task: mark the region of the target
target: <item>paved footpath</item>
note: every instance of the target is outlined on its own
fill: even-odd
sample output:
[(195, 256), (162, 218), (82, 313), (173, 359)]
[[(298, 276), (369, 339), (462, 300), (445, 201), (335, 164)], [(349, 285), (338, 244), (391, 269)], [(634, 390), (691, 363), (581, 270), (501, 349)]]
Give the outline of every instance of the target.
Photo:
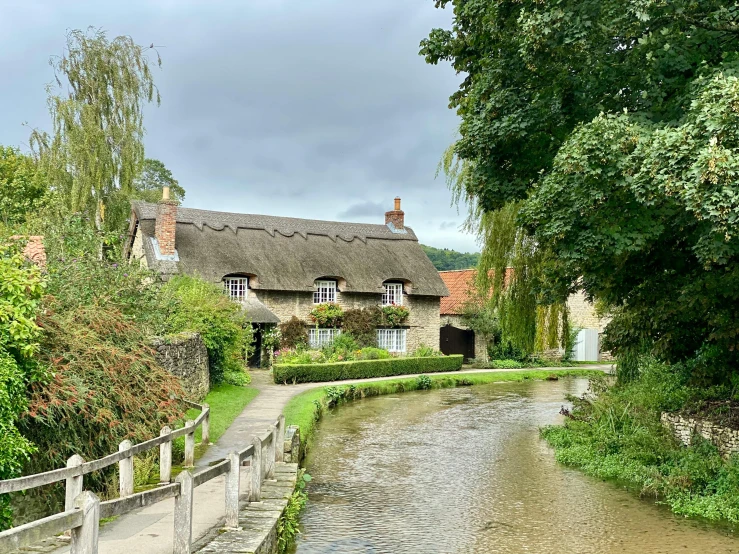
[[(264, 431), (278, 418), (288, 401), (296, 395), (308, 390), (326, 386), (355, 384), (365, 382), (416, 377), (418, 374), (378, 378), (292, 385), (278, 385), (272, 382), (271, 375), (267, 370), (251, 370), (252, 387), (259, 390), (258, 396), (252, 400), (215, 444), (209, 447), (202, 457), (196, 462), (196, 466), (202, 467), (224, 458), (232, 450), (236, 450), (248, 445), (256, 432)], [(171, 554), (173, 546), (173, 518), (174, 498), (128, 513), (100, 528), (99, 554)], [(225, 485), (223, 475), (206, 483), (195, 489), (193, 515), (193, 542), (203, 539), (211, 529), (223, 526), (225, 519)], [(454, 375), (495, 372), (526, 371), (518, 370), (471, 369), (451, 372), (437, 373), (433, 375)], [(576, 369), (590, 369), (609, 370), (612, 365), (578, 365)], [(50, 544), (49, 550), (40, 550), (57, 554), (69, 552), (69, 547), (53, 548)], [(560, 368), (531, 368), (535, 370), (551, 370), (566, 369)]]

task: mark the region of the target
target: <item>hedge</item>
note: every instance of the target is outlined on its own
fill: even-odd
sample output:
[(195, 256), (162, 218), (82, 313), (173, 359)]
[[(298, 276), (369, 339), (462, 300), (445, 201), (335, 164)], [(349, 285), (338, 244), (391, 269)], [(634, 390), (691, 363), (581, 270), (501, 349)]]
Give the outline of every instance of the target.
[(275, 364), (273, 368), (274, 382), (279, 383), (291, 383), (320, 382), (392, 376), (408, 374), (454, 371), (461, 369), (463, 358), (462, 354), (438, 357), (408, 357), (372, 360), (364, 360), (318, 364)]

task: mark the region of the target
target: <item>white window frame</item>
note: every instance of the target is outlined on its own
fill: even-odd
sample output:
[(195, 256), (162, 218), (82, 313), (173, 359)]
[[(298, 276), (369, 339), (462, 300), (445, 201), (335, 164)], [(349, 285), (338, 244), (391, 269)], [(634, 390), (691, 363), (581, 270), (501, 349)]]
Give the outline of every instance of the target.
[(335, 303), (337, 296), (337, 283), (333, 280), (316, 280), (315, 282), (316, 290), (313, 295), (313, 304), (331, 303)]
[(382, 295), (382, 305), (386, 306), (392, 305), (403, 306), (403, 283), (384, 283), (384, 291)]
[(316, 328), (314, 327), (309, 329), (309, 344), (311, 348), (318, 349), (331, 344), (337, 336), (341, 335), (341, 329), (335, 328)]
[(249, 278), (244, 276), (236, 276), (232, 277), (226, 277), (223, 279), (224, 283), (224, 287), (230, 299), (238, 302), (244, 300), (248, 297), (249, 283)]
[(390, 329), (377, 329), (377, 339), (378, 347), (393, 352), (402, 353), (406, 352), (407, 340), (407, 329), (399, 328), (394, 328)]

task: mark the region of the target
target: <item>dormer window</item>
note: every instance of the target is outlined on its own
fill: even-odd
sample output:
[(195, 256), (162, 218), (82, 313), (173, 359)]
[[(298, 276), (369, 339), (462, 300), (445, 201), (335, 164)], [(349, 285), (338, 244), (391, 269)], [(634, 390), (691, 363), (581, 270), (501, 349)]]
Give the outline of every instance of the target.
[(224, 285), (227, 293), (232, 301), (242, 301), (246, 299), (248, 294), (248, 277), (239, 276), (241, 277), (228, 277), (224, 278)]
[(395, 305), (402, 306), (403, 300), (403, 283), (384, 283), (384, 291), (382, 297), (382, 306)]
[(316, 304), (336, 302), (337, 285), (335, 280), (316, 280), (315, 282), (316, 290), (313, 296), (313, 303)]

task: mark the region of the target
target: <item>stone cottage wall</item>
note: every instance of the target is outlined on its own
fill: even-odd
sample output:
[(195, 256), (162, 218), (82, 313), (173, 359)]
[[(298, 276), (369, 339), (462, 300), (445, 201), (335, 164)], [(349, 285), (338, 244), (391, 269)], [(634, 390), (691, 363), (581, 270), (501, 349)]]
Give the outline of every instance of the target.
[(721, 426), (707, 420), (698, 418), (691, 418), (680, 415), (663, 412), (661, 416), (661, 423), (672, 432), (676, 439), (686, 446), (690, 445), (695, 434), (701, 436), (715, 445), (723, 457), (727, 458), (732, 454), (739, 453), (739, 430)]
[(406, 323), (409, 327), (406, 338), (407, 344), (407, 352), (411, 352), (420, 346), (423, 345), (438, 349), (440, 344), (440, 297), (416, 296), (409, 296), (404, 298), (405, 304), (410, 309), (410, 314)]
[(203, 399), (209, 391), (210, 377), (207, 350), (200, 335), (196, 333), (181, 333), (181, 334), (165, 337), (156, 337), (152, 342), (157, 360), (166, 370), (178, 377), (188, 399), (195, 401)]
[[(439, 311), (440, 307), (440, 297), (434, 297), (405, 295), (403, 304), (410, 309), (410, 315), (406, 324), (409, 328), (407, 335), (407, 351), (411, 352), (422, 344), (438, 349), (439, 345), (440, 323)], [(259, 300), (284, 322), (295, 316), (304, 321), (309, 322), (309, 313), (314, 308), (312, 292), (293, 292), (253, 290)], [(381, 294), (343, 292), (337, 294), (337, 302), (344, 309), (358, 309), (379, 305), (381, 301)]]

